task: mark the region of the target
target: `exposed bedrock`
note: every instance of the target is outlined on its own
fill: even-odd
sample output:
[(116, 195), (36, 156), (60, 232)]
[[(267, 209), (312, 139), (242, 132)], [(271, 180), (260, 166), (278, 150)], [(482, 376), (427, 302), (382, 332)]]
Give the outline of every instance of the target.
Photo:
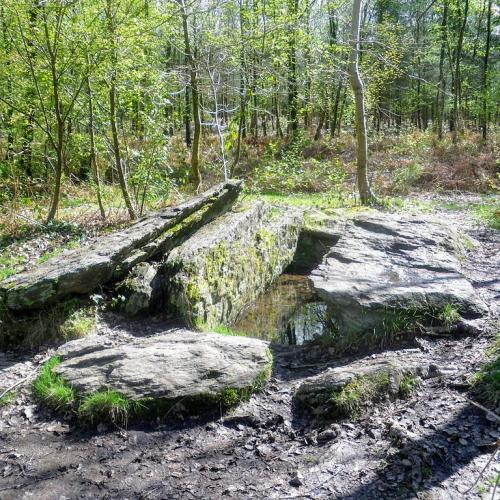
[(31, 270), (17, 274), (3, 281), (0, 285), (0, 305), (14, 311), (40, 308), (74, 294), (86, 294), (108, 281), (122, 277), (135, 265), (168, 251), (201, 226), (227, 210), (236, 200), (241, 189), (241, 181), (231, 181), (214, 187), (199, 196), (177, 206), (170, 207), (145, 217), (124, 230), (114, 232), (99, 238), (92, 244), (83, 248), (72, 250), (53, 258)]
[(488, 310), (460, 269), (466, 236), (453, 231), (435, 220), (389, 214), (366, 214), (357, 217), (348, 223), (338, 243), (331, 248), (319, 266), (311, 273), (310, 278), (315, 291), (327, 304), (334, 328), (344, 335), (411, 328), (412, 322), (422, 324), (437, 324), (458, 322), (461, 318), (475, 318), (485, 314)]
[(285, 208), (277, 208), (257, 201), (248, 208), (228, 213), (202, 228), (186, 241), (170, 253), (162, 270), (167, 277), (166, 296), (170, 307), (176, 310), (192, 325), (212, 327), (218, 324), (230, 324), (236, 319), (240, 312), (274, 281), (292, 261), (295, 253), (302, 220), (302, 212)]
[(267, 343), (257, 339), (181, 330), (145, 338), (137, 338), (119, 343), (113, 343), (97, 336), (70, 342), (61, 347), (57, 352), (62, 361), (54, 370), (83, 396), (104, 390), (115, 391), (133, 400), (148, 398), (167, 399), (216, 395), (227, 389), (246, 389), (251, 388), (270, 374), (271, 359)]

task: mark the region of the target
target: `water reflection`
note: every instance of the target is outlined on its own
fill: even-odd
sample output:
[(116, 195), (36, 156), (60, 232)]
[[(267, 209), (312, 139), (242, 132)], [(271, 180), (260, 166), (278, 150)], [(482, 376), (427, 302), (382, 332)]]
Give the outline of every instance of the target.
[(326, 309), (326, 305), (318, 301), (309, 283), (307, 276), (287, 274), (283, 274), (273, 285), (246, 310), (232, 328), (235, 331), (245, 332), (246, 335), (285, 344), (300, 345), (319, 336), (323, 333), (323, 319)]

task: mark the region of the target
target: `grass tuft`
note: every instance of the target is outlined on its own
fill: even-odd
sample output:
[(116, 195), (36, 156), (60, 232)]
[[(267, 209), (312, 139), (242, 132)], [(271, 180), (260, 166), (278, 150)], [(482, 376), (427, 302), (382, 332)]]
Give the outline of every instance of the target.
[(62, 361), (56, 356), (49, 359), (43, 366), (38, 376), (33, 383), (33, 391), (37, 399), (38, 399), (51, 409), (58, 410), (69, 409), (75, 400), (75, 392), (73, 388), (66, 384), (62, 378), (54, 373), (54, 369)]
[(500, 332), (496, 337), (495, 341), (489, 351), (490, 360), (484, 364), (474, 376), (472, 382), (472, 391), (477, 397), (481, 401), (488, 406), (494, 409), (498, 408), (500, 405)]
[(92, 424), (104, 422), (110, 422), (117, 425), (126, 426), (130, 415), (136, 413), (144, 407), (144, 403), (140, 401), (134, 401), (115, 391), (105, 390), (107, 391), (99, 391), (84, 398), (81, 403), (78, 409), (78, 415), (81, 420), (90, 422)]
[(14, 391), (10, 391), (0, 398), (0, 408), (8, 405), (12, 403), (15, 399), (17, 395), (18, 394)]
[(446, 327), (450, 327), (457, 323), (461, 320), (461, 316), (457, 307), (453, 304), (447, 303), (443, 307), (437, 316), (438, 321)]
[(399, 397), (403, 398), (403, 399), (408, 397), (415, 391), (418, 386), (419, 382), (418, 378), (411, 374), (405, 374), (402, 378), (399, 383), (398, 392)]
[(371, 402), (378, 400), (384, 395), (388, 393), (389, 383), (389, 379), (387, 373), (381, 373), (373, 376), (360, 376), (353, 379), (339, 391), (333, 391), (330, 397), (330, 402), (334, 416), (339, 417), (355, 417), (359, 416), (364, 406)]

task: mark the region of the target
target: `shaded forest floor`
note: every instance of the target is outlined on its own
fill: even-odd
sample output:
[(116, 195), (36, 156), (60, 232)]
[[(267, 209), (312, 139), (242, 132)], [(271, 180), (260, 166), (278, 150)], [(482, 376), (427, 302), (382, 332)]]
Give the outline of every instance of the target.
[[(383, 403), (358, 421), (345, 421), (331, 427), (326, 435), (294, 411), (291, 401), (293, 390), (305, 378), (336, 363), (315, 359), (311, 349), (281, 346), (274, 347), (275, 361), (272, 379), (264, 391), (226, 415), (217, 415), (212, 420), (196, 417), (166, 425), (131, 425), (126, 429), (100, 427), (94, 432), (75, 429), (71, 419), (55, 417), (39, 409), (32, 400), (27, 385), (18, 390), (13, 401), (0, 409), (0, 497), (7, 499), (34, 497), (41, 499), (58, 497), (77, 498), (221, 498), (402, 498), (445, 499), (491, 497), (494, 483), (500, 472), (498, 457), (492, 461), (481, 479), (479, 475), (493, 453), (500, 435), (498, 424), (470, 402), (468, 390), (472, 376), (486, 359), (485, 350), (498, 330), (500, 315), (500, 281), (498, 277), (500, 233), (487, 226), (475, 207), (498, 205), (498, 198), (478, 195), (421, 195), (391, 204), (388, 209), (437, 213), (447, 222), (459, 227), (480, 243), (463, 264), (464, 270), (478, 292), (491, 308), (491, 316), (482, 326), (482, 333), (473, 337), (420, 337), (394, 348), (395, 352), (432, 362), (441, 367), (442, 377), (424, 381), (408, 399)], [(150, 335), (170, 328), (169, 323), (160, 317), (138, 322), (117, 322), (115, 317), (104, 313), (99, 316), (98, 332), (108, 336)], [(35, 356), (0, 353), (0, 387), (6, 387), (28, 375), (48, 353), (43, 350)], [(318, 195), (311, 198), (324, 209), (335, 210)], [(287, 200), (293, 203), (305, 203), (299, 195)], [(362, 356), (383, 357), (384, 352), (373, 352)]]

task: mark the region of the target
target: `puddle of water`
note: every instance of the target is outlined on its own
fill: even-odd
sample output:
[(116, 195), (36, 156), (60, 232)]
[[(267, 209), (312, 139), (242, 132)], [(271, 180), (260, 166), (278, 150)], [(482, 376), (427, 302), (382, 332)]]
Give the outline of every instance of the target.
[(307, 276), (290, 274), (283, 274), (278, 279), (266, 292), (247, 308), (232, 328), (235, 331), (244, 332), (246, 335), (289, 345), (300, 345), (321, 335), (324, 329), (322, 319), (326, 310), (326, 305), (318, 301), (309, 283)]

